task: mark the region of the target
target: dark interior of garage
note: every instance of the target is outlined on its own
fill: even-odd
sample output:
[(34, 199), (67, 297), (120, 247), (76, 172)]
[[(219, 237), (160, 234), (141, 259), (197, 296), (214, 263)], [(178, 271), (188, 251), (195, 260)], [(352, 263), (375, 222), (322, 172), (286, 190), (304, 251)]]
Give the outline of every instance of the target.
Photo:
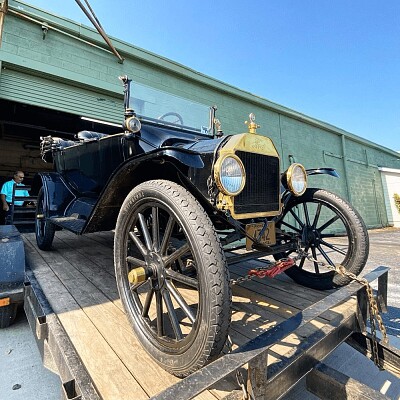
[(5, 181), (11, 178), (16, 170), (21, 170), (25, 172), (25, 183), (30, 185), (35, 174), (40, 171), (45, 171), (52, 170), (52, 165), (44, 162), (41, 158), (39, 149), (40, 137), (48, 135), (70, 139), (73, 139), (77, 132), (84, 130), (88, 130), (110, 134), (121, 132), (121, 127), (81, 119), (81, 116), (44, 108), (0, 99), (0, 185)]

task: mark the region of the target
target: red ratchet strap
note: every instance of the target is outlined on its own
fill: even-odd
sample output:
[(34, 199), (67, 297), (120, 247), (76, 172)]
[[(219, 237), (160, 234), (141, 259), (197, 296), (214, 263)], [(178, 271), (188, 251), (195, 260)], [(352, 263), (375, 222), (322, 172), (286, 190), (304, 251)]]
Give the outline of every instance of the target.
[(293, 259), (289, 258), (284, 258), (282, 259), (277, 261), (272, 268), (256, 270), (257, 269), (253, 269), (248, 272), (248, 275), (253, 276), (257, 276), (258, 278), (262, 278), (266, 277), (273, 278), (277, 275), (286, 270), (294, 265), (295, 265), (295, 261)]

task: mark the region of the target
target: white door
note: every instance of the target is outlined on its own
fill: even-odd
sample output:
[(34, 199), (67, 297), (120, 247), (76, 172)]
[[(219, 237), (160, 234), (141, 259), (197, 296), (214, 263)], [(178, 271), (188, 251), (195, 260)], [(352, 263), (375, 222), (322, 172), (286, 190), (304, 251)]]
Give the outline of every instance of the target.
[(383, 185), (385, 200), (386, 207), (388, 219), (389, 224), (396, 227), (400, 227), (400, 214), (395, 205), (394, 198), (395, 193), (400, 196), (400, 169), (384, 168), (382, 167), (378, 169), (381, 171), (381, 176)]

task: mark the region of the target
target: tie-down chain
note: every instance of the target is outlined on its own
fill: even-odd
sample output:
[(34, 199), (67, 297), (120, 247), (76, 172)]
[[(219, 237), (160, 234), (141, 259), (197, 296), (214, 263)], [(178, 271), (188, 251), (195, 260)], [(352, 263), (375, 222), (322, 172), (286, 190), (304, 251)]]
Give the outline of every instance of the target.
[(376, 329), (376, 323), (378, 323), (382, 336), (383, 342), (387, 343), (388, 341), (387, 332), (380, 314), (377, 303), (373, 294), (373, 291), (369, 283), (366, 279), (357, 277), (356, 275), (346, 270), (344, 266), (339, 264), (335, 265), (331, 265), (317, 260), (307, 253), (300, 249), (297, 250), (297, 255), (293, 257), (283, 258), (274, 262), (268, 260), (264, 260), (265, 266), (255, 268), (248, 271), (247, 275), (230, 281), (231, 285), (236, 285), (251, 280), (256, 277), (261, 278), (269, 277), (272, 278), (289, 268), (295, 265), (297, 261), (305, 257), (319, 266), (324, 267), (341, 275), (359, 283), (365, 287), (368, 300), (369, 320), (370, 319), (372, 343), (372, 358), (375, 364), (381, 369), (384, 369), (379, 359)]

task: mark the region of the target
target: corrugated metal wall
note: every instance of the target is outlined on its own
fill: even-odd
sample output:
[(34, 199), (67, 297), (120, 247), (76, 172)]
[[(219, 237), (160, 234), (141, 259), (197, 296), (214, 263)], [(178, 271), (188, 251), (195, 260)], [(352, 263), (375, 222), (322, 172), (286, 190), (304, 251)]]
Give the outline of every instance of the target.
[(115, 98), (79, 87), (46, 78), (9, 69), (3, 69), (0, 75), (0, 98), (70, 113), (117, 123), (121, 121), (121, 117), (123, 114), (123, 103), (121, 99)]

